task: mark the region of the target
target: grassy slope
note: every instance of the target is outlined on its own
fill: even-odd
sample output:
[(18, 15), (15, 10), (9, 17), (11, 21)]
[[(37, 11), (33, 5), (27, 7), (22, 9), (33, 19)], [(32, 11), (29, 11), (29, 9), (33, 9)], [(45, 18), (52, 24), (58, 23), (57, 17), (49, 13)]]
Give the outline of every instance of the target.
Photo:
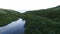
[(19, 17), (18, 13), (19, 15), (20, 13), (13, 10), (1, 9), (0, 10), (0, 26), (3, 26), (8, 24), (13, 21), (17, 20)]

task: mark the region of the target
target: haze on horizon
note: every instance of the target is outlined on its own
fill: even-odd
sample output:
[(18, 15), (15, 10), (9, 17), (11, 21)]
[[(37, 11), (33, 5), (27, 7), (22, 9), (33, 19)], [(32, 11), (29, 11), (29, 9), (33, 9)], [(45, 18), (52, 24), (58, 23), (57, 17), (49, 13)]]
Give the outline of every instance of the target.
[(24, 12), (27, 10), (31, 10), (44, 9), (54, 7), (60, 5), (60, 0), (0, 0), (0, 8), (9, 9), (11, 9), (19, 11)]

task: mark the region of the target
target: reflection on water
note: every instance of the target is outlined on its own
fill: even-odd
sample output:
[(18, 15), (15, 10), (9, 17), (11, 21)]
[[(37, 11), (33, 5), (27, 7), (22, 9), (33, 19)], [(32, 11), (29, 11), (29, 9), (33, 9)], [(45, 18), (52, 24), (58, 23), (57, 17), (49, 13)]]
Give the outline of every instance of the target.
[(24, 27), (25, 21), (21, 19), (18, 19), (18, 20), (11, 23), (3, 27), (0, 27), (0, 34), (23, 34), (24, 32), (25, 27), (24, 29)]

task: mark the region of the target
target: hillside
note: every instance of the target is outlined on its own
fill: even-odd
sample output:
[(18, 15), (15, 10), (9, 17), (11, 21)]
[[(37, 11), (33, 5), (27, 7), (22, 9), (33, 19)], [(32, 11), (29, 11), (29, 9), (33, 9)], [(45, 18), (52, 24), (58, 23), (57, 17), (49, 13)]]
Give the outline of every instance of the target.
[(13, 10), (4, 9), (0, 9), (0, 26), (3, 26), (8, 24), (13, 21), (17, 20), (19, 18), (18, 14), (20, 14), (20, 13)]
[(22, 14), (24, 14), (25, 15), (23, 19), (25, 19), (26, 20), (25, 29), (26, 27), (25, 34), (60, 34), (60, 6), (58, 6), (56, 7), (46, 9), (38, 10), (28, 11)]
[(28, 14), (40, 16), (45, 17), (49, 19), (56, 20), (54, 21), (60, 22), (60, 15), (59, 17), (60, 13), (60, 6), (55, 7), (46, 9), (38, 10), (28, 11), (23, 14)]
[(56, 34), (60, 33), (60, 30), (59, 26), (60, 28), (60, 23), (49, 19), (44, 17), (31, 15), (26, 15), (25, 18), (26, 22), (25, 26), (26, 30), (25, 28), (25, 34), (52, 34), (56, 33)]

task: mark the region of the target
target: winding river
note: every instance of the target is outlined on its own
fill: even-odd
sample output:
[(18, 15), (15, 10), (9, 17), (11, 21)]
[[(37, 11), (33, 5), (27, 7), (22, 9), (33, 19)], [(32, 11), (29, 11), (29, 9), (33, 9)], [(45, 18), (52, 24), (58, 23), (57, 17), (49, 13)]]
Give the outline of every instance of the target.
[(0, 27), (0, 34), (24, 34), (25, 27), (24, 29), (25, 20), (24, 20), (20, 18), (16, 21), (13, 21), (13, 22), (3, 27)]

